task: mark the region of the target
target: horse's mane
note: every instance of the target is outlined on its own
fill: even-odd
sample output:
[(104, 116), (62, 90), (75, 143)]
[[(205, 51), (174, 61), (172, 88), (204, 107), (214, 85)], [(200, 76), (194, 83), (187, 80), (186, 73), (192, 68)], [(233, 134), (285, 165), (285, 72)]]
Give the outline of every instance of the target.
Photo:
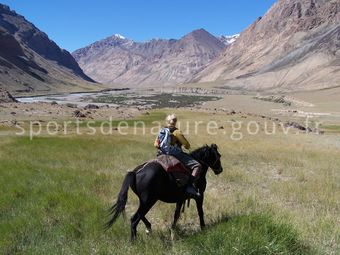
[(208, 145), (205, 145), (195, 150), (190, 153), (191, 156), (196, 159), (200, 159), (204, 158), (207, 154), (209, 147)]

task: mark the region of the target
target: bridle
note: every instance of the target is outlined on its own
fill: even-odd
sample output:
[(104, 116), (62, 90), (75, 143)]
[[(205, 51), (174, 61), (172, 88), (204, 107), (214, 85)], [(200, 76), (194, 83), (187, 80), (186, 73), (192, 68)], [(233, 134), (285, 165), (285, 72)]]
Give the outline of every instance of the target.
[(211, 169), (215, 170), (215, 167), (214, 167), (217, 163), (219, 159), (220, 161), (220, 157), (218, 157), (218, 156), (215, 152), (216, 156), (216, 159), (214, 163), (214, 164), (211, 165), (211, 166), (204, 162), (205, 161), (199, 160), (198, 161), (199, 163), (206, 166), (207, 168), (211, 168)]

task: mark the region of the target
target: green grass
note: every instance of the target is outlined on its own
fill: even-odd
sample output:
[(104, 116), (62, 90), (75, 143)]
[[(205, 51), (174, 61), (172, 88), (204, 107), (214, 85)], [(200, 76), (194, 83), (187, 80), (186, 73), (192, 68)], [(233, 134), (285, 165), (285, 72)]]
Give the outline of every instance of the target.
[[(68, 139), (58, 138), (38, 138), (31, 141), (26, 138), (17, 138), (10, 145), (6, 144), (6, 149), (2, 148), (2, 156), (0, 160), (1, 185), (0, 211), (1, 219), (0, 230), (1, 236), (0, 247), (5, 254), (22, 253), (40, 253), (49, 254), (76, 252), (87, 242), (91, 242), (93, 238), (100, 238), (102, 231), (101, 227), (106, 219), (103, 212), (108, 206), (108, 201), (99, 198), (102, 196), (111, 197), (112, 202), (115, 194), (112, 189), (118, 190), (119, 182), (112, 183), (112, 177), (121, 177), (129, 165), (119, 151), (132, 146), (138, 146), (142, 152), (142, 144), (126, 140), (107, 142), (102, 138), (91, 139), (73, 138)], [(98, 165), (98, 158), (105, 159), (102, 164)]]
[(7, 126), (0, 126), (0, 131), (9, 131), (13, 130), (13, 127)]
[(327, 132), (328, 133), (340, 133), (340, 125), (325, 125), (327, 126), (322, 126), (323, 131)]
[(90, 101), (94, 103), (108, 103), (121, 105), (126, 106), (140, 106), (149, 105), (152, 109), (167, 108), (190, 107), (208, 101), (215, 101), (221, 99), (220, 97), (212, 96), (201, 96), (193, 95), (175, 94), (161, 93), (163, 94), (145, 96), (139, 95), (130, 94), (120, 95), (102, 95), (95, 97), (88, 97), (84, 98), (84, 101)]
[[(170, 249), (173, 254), (193, 253), (204, 254), (227, 254), (237, 248), (241, 255), (253, 250), (253, 254), (293, 254), (297, 251), (305, 252), (309, 250), (301, 245), (295, 231), (289, 225), (276, 224), (269, 216), (236, 216), (227, 222), (217, 221), (210, 225), (207, 231), (195, 234), (191, 231), (184, 231), (173, 243), (167, 231), (156, 231), (151, 238), (140, 233), (140, 239), (136, 245), (132, 246), (128, 243), (129, 233), (129, 224), (120, 221), (109, 231), (104, 233), (101, 228), (106, 219), (105, 210), (120, 188), (120, 183), (127, 168), (151, 157), (154, 153), (151, 148), (145, 150), (144, 143), (123, 138), (116, 138), (112, 141), (98, 137), (94, 138), (36, 138), (31, 141), (26, 138), (16, 138), (9, 144), (1, 148), (0, 167), (1, 181), (0, 215), (1, 219), (0, 230), (1, 235), (0, 247), (4, 254), (85, 254), (89, 253), (108, 254), (163, 254)], [(122, 154), (133, 147), (132, 156)], [(130, 203), (135, 203), (134, 198)]]
[(289, 225), (282, 223), (275, 223), (269, 215), (245, 215), (243, 216), (237, 216), (230, 218), (228, 217), (216, 222), (205, 231), (189, 235), (182, 239), (180, 243), (180, 247), (189, 254), (255, 254), (261, 255), (270, 254), (310, 254), (313, 252), (300, 241), (297, 233)]
[[(127, 120), (122, 119), (116, 120), (112, 120), (111, 123), (112, 127), (118, 127), (119, 125), (120, 124), (126, 126), (133, 127), (136, 125), (137, 127), (141, 127), (141, 122), (143, 122), (146, 127), (148, 127), (154, 124), (154, 122), (159, 121), (163, 124), (166, 116), (166, 113), (162, 111), (154, 111), (146, 115), (141, 116), (137, 118), (131, 119), (125, 119)], [(99, 127), (102, 125), (109, 125), (107, 124), (111, 122), (107, 120), (99, 120), (89, 121), (85, 120), (81, 122), (79, 126), (82, 127), (87, 127), (88, 123), (90, 123), (92, 128), (93, 127)], [(73, 122), (68, 126), (72, 127), (76, 126), (75, 122)], [(120, 123), (124, 122), (124, 124)]]
[[(138, 241), (134, 246), (129, 243), (129, 221), (120, 220), (107, 232), (102, 232), (102, 226), (107, 219), (106, 210), (115, 199), (127, 170), (146, 160), (154, 157), (155, 152), (152, 146), (154, 137), (150, 135), (123, 136), (116, 133), (109, 136), (80, 136), (34, 137), (32, 141), (26, 137), (3, 136), (0, 141), (0, 250), (2, 254), (337, 254), (340, 234), (339, 227), (339, 174), (340, 156), (339, 149), (328, 146), (323, 147), (321, 142), (326, 136), (303, 135), (249, 136), (238, 142), (228, 140), (222, 129), (217, 136), (210, 136), (201, 128), (198, 135), (188, 135), (194, 147), (215, 142), (219, 145), (223, 158), (224, 171), (219, 177), (208, 173), (208, 185), (206, 194), (205, 209), (207, 228), (204, 232), (198, 231), (198, 217), (193, 203), (180, 220), (178, 229), (173, 240), (168, 230), (173, 216), (174, 205), (159, 203), (147, 215), (155, 230), (149, 237), (144, 232), (145, 227), (141, 224), (138, 229)], [(196, 119), (225, 121), (230, 117), (188, 112), (178, 112), (179, 119), (191, 121)], [(166, 113), (159, 111), (140, 117), (148, 123), (148, 129), (155, 120), (162, 121)], [(130, 191), (127, 209), (128, 218), (136, 210), (137, 198)]]
[[(161, 111), (156, 111), (158, 112), (152, 112), (151, 114), (142, 116), (138, 118), (133, 119), (121, 120), (113, 120), (112, 123), (113, 126), (116, 127), (123, 121), (125, 121), (126, 122), (128, 126), (132, 127), (136, 124), (137, 126), (139, 122), (143, 122), (145, 125), (146, 126), (150, 126), (156, 121), (160, 121), (163, 123), (166, 117), (166, 113)], [(95, 124), (99, 125), (103, 122), (100, 121)]]

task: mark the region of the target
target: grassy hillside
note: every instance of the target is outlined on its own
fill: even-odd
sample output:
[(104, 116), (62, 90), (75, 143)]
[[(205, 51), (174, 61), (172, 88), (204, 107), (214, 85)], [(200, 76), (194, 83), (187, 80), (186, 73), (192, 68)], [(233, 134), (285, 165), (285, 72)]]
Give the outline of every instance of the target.
[[(247, 135), (244, 126), (240, 131), (245, 135), (241, 141), (230, 140), (230, 121), (238, 116), (216, 115), (178, 111), (179, 119), (186, 121), (201, 120), (205, 123), (210, 120), (216, 120), (225, 129), (218, 129), (216, 135), (209, 135), (202, 124), (198, 128), (198, 135), (191, 133), (187, 136), (195, 147), (214, 142), (219, 145), (223, 160), (224, 171), (219, 177), (208, 173), (208, 184), (205, 205), (207, 228), (203, 233), (199, 229), (198, 218), (193, 201), (181, 218), (177, 232), (170, 234), (169, 229), (175, 206), (158, 202), (147, 216), (153, 225), (154, 232), (149, 237), (145, 233), (143, 224), (139, 224), (138, 241), (133, 246), (129, 242), (129, 217), (136, 210), (137, 202), (136, 196), (130, 192), (126, 220), (121, 219), (107, 232), (102, 232), (102, 225), (107, 219), (106, 210), (115, 199), (126, 171), (140, 163), (153, 157), (155, 152), (152, 146), (154, 137), (150, 134), (143, 135), (138, 131), (135, 136), (130, 128), (130, 136), (119, 135), (116, 131), (111, 136), (63, 135), (35, 137), (32, 141), (28, 138), (9, 135), (10, 129), (0, 130), (0, 248), (4, 254), (337, 254), (339, 241), (340, 148), (336, 142), (339, 138), (336, 134), (320, 136), (293, 133), (287, 136), (280, 132), (274, 136), (265, 135), (262, 131), (264, 127), (263, 119), (252, 119), (260, 123), (261, 131), (258, 135)], [(146, 121), (148, 131), (151, 127), (153, 120), (162, 120), (166, 112), (157, 112), (140, 119)]]

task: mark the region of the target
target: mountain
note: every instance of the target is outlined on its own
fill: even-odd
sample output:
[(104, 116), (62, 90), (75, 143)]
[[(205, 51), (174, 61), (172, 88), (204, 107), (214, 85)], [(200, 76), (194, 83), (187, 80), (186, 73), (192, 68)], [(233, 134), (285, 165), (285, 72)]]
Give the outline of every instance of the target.
[(278, 0), (264, 16), (259, 18), (242, 33), (235, 43), (226, 48), (223, 54), (214, 60), (206, 68), (196, 75), (193, 81), (200, 82), (218, 81), (226, 87), (233, 87), (256, 90), (278, 90), (287, 91), (296, 90), (317, 89), (329, 87), (340, 86), (340, 0)]
[(31, 92), (38, 93), (45, 93), (61, 91), (72, 91), (88, 89), (94, 87), (93, 80), (85, 75), (70, 53), (65, 50), (59, 48), (57, 44), (48, 38), (48, 36), (33, 25), (22, 16), (11, 10), (8, 6), (0, 4), (0, 87), (14, 93), (27, 93)]
[(225, 46), (220, 40), (203, 29), (198, 29), (186, 35), (178, 40), (172, 39), (168, 40), (158, 39), (154, 39), (144, 43), (131, 41), (122, 36), (115, 35), (94, 43), (84, 48), (75, 51), (72, 54), (86, 74), (98, 81), (104, 83), (118, 83), (132, 85), (150, 85), (163, 84), (161, 85), (182, 83), (191, 80), (195, 74), (203, 69), (210, 61), (218, 56), (224, 50)]
[(0, 88), (0, 103), (10, 103), (17, 102), (17, 101), (9, 92), (5, 90)]
[(225, 44), (227, 46), (236, 42), (236, 41), (240, 35), (238, 34), (234, 34), (236, 35), (227, 36), (229, 35), (223, 35), (219, 37), (219, 40)]

